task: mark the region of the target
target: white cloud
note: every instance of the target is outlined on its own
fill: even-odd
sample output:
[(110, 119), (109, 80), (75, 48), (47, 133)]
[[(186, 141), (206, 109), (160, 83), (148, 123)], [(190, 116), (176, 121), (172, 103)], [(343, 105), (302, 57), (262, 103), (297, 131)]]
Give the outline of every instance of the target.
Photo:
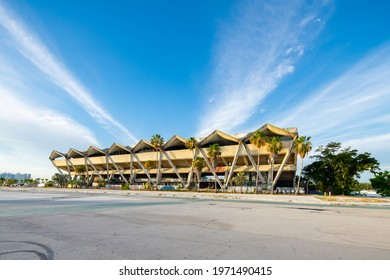
[(386, 45), (375, 51), (363, 59), (343, 75), (313, 93), (299, 105), (290, 109), (284, 114), (283, 118), (275, 119), (275, 122), (282, 126), (299, 125), (303, 131), (316, 135), (323, 135), (323, 137), (327, 137), (333, 134), (337, 136), (340, 132), (344, 132), (350, 135), (354, 135), (358, 134), (367, 135), (367, 129), (388, 128), (389, 115), (388, 111), (390, 104), (390, 45)]
[(33, 32), (26, 27), (23, 23), (12, 16), (10, 11), (0, 4), (0, 25), (4, 27), (10, 34), (17, 44), (17, 49), (53, 82), (65, 91), (78, 102), (81, 107), (90, 115), (103, 127), (113, 135), (125, 143), (130, 142), (134, 143), (138, 141), (125, 127), (111, 116), (93, 97), (89, 92), (72, 74), (46, 47)]
[(214, 102), (206, 105), (205, 112), (202, 112), (197, 135), (204, 135), (215, 129), (220, 129), (228, 132), (247, 121), (256, 111), (263, 99), (276, 88), (283, 78), (294, 71), (294, 65), (303, 54), (306, 47), (308, 49), (323, 27), (317, 23), (313, 19), (324, 12), (322, 4), (308, 6), (294, 1), (282, 1), (269, 4), (265, 1), (244, 1), (231, 23), (221, 28), (220, 39), (217, 43), (214, 65), (214, 71), (209, 90), (218, 102)]
[(71, 147), (84, 148), (88, 145), (100, 145), (93, 133), (86, 127), (78, 123), (67, 116), (33, 103), (26, 103), (18, 97), (18, 92), (8, 90), (0, 85), (1, 110), (0, 113), (0, 125), (2, 132), (0, 138), (0, 170), (7, 172), (22, 172), (31, 173), (36, 177), (49, 177), (54, 171), (48, 158), (52, 149), (56, 149), (65, 152)]
[(270, 121), (281, 127), (297, 126), (301, 135), (312, 135), (312, 142), (316, 145), (324, 145), (331, 141), (336, 141), (357, 149), (361, 152), (370, 152), (384, 166), (390, 165), (390, 151), (389, 147), (390, 139), (390, 116), (389, 112), (390, 104), (390, 44), (385, 44), (368, 55), (356, 64), (350, 70), (313, 93), (298, 106), (291, 107), (278, 114), (278, 118)]

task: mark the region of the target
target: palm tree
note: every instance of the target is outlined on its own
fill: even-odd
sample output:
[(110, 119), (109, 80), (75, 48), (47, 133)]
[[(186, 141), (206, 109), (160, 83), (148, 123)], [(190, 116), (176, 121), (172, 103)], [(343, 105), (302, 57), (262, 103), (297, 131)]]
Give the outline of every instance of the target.
[[(155, 162), (151, 160), (147, 160), (144, 165), (144, 166), (148, 173), (150, 172), (150, 169), (155, 168), (156, 168), (156, 164)], [(150, 180), (149, 183), (151, 183)], [(150, 188), (149, 188), (150, 190), (152, 189)]]
[[(196, 148), (198, 144), (196, 139), (193, 137), (191, 137), (187, 139), (185, 144), (186, 148), (188, 148), (192, 153), (193, 157), (193, 161), (195, 160), (195, 156)], [(190, 184), (188, 187), (188, 191), (190, 188)], [(191, 182), (190, 183), (191, 185)]]
[(243, 184), (244, 186), (247, 182), (247, 178), (245, 173), (243, 172), (239, 172), (233, 179), (233, 181), (236, 185), (241, 187), (241, 191), (240, 191), (242, 194), (242, 190)]
[[(262, 131), (258, 131), (254, 133), (253, 133), (250, 139), (250, 142), (258, 148), (258, 157), (257, 162), (258, 170), (260, 167), (260, 151), (261, 147), (265, 146), (267, 142), (267, 138), (264, 132)], [(256, 177), (256, 193), (258, 193), (258, 185), (259, 175), (257, 172)]]
[(81, 174), (85, 172), (86, 170), (85, 166), (76, 166), (75, 168), (75, 172), (78, 176), (77, 185), (80, 185), (80, 187), (84, 184), (84, 180), (80, 180)]
[[(208, 150), (208, 154), (207, 154), (210, 159), (213, 163), (213, 167), (216, 173), (217, 162), (219, 157), (221, 156), (221, 149), (218, 143), (215, 143), (211, 145)], [(217, 178), (215, 178), (215, 192), (217, 192)], [(218, 176), (217, 173), (216, 175)]]
[(197, 175), (198, 182), (197, 186), (199, 192), (200, 190), (200, 185), (202, 170), (205, 165), (205, 163), (204, 158), (200, 157), (197, 157), (193, 160), (192, 165)]
[(298, 182), (295, 192), (296, 195), (299, 195), (299, 189), (301, 178), (301, 176), (303, 168), (303, 164), (305, 156), (312, 150), (312, 144), (310, 141), (311, 137), (303, 136), (302, 136), (298, 138), (295, 143), (295, 148), (296, 152), (300, 155), (301, 159), (301, 164), (300, 171), (299, 175)]
[(280, 137), (276, 136), (270, 138), (267, 144), (267, 150), (269, 153), (269, 157), (271, 165), (270, 182), (271, 180), (271, 194), (273, 194), (273, 179), (274, 165), (275, 159), (277, 155), (283, 148), (283, 144), (281, 141)]
[(191, 151), (193, 155), (193, 160), (195, 157), (195, 152), (197, 145), (198, 144), (196, 139), (193, 137), (191, 137), (187, 139), (185, 144), (186, 148), (187, 148)]
[(149, 171), (151, 171), (149, 170), (156, 167), (156, 166), (155, 162), (151, 160), (147, 160), (144, 165), (145, 168)]
[(67, 184), (69, 180), (69, 176), (67, 175), (62, 174), (58, 173), (56, 173), (52, 176), (52, 180), (56, 183), (61, 187), (66, 187)]
[(164, 139), (158, 134), (154, 134), (156, 135), (153, 135), (150, 141), (150, 142), (152, 145), (156, 150), (156, 162), (158, 165), (158, 170), (156, 174), (156, 185), (160, 184), (159, 183), (160, 162), (159, 159), (159, 151), (161, 151), (164, 143)]

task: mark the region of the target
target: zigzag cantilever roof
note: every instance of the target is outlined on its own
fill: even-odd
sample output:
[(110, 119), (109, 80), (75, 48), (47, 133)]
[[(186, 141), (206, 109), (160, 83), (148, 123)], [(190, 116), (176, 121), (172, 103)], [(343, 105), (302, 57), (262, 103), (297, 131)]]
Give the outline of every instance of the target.
[(163, 146), (163, 149), (166, 150), (171, 148), (180, 147), (184, 149), (187, 147), (185, 145), (187, 140), (186, 139), (176, 135), (175, 135), (167, 141)]
[(82, 152), (73, 148), (70, 148), (67, 154), (68, 157), (71, 158), (79, 158), (84, 157), (85, 153), (86, 152)]
[(53, 160), (60, 157), (65, 157), (65, 154), (62, 154), (62, 153), (55, 150), (53, 150), (49, 158), (49, 159)]
[(127, 146), (126, 147), (116, 143), (113, 143), (111, 147), (108, 149), (108, 153), (111, 154), (116, 151), (120, 150), (124, 151), (128, 153), (131, 153), (131, 147)]
[(143, 140), (141, 140), (133, 147), (132, 152), (136, 153), (136, 152), (146, 149), (154, 149), (153, 145), (149, 142), (145, 140), (141, 139)]
[(94, 146), (90, 146), (86, 152), (86, 155), (89, 156), (97, 154), (105, 155), (105, 151), (107, 150), (103, 150), (98, 148)]
[[(209, 134), (208, 136), (197, 139), (200, 147), (204, 147), (216, 143), (224, 145), (233, 145), (238, 143), (241, 141), (249, 141), (252, 134), (258, 131), (263, 131), (267, 136), (277, 135), (294, 138), (294, 137), (298, 136), (297, 128), (280, 128), (267, 123), (253, 132), (236, 134), (232, 135), (216, 130)], [(84, 157), (84, 155), (89, 156), (98, 154), (102, 155), (106, 155), (107, 151), (110, 154), (118, 150), (122, 150), (131, 153), (131, 152), (136, 153), (143, 150), (154, 150), (153, 145), (149, 142), (142, 139), (132, 148), (129, 146), (125, 146), (115, 143), (108, 149), (100, 149), (93, 146), (90, 146), (86, 152), (82, 152), (72, 148), (65, 154), (59, 152), (55, 150), (53, 150), (49, 158), (53, 160), (60, 157)], [(173, 135), (163, 146), (163, 149), (185, 148), (186, 139), (177, 135)]]
[(232, 145), (239, 143), (240, 140), (231, 135), (225, 133), (218, 130), (216, 130), (199, 142), (199, 146), (202, 147), (206, 145), (207, 145), (215, 143), (228, 144), (234, 144)]
[(290, 128), (286, 129), (277, 127), (270, 124), (266, 124), (249, 134), (244, 138), (244, 141), (248, 141), (252, 135), (253, 134), (258, 131), (262, 131), (266, 134), (265, 135), (271, 136), (269, 135), (277, 135), (291, 137), (293, 138), (297, 136), (298, 133), (296, 128)]

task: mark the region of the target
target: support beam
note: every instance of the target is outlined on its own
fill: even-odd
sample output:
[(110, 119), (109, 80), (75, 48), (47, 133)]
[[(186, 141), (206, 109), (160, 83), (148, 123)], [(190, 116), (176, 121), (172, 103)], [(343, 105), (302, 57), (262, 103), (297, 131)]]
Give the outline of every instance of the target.
[(118, 167), (115, 163), (114, 161), (108, 153), (107, 156), (110, 161), (111, 161), (115, 168), (119, 173), (120, 175), (124, 180), (127, 184), (129, 183), (123, 174), (123, 173)]
[[(187, 185), (188, 189), (189, 189), (192, 179), (194, 175), (194, 169), (192, 165), (192, 161), (189, 165), (191, 168), (188, 175), (187, 181)], [(196, 145), (195, 150), (195, 152), (194, 152), (192, 160), (193, 160), (198, 156), (199, 152), (199, 149)], [(187, 160), (186, 162), (188, 162)]]
[[(76, 169), (72, 162), (71, 162), (69, 158), (66, 159), (70, 166), (71, 165), (75, 171), (75, 169)], [(69, 175), (71, 176), (70, 168), (69, 171)], [(69, 166), (67, 167), (69, 168)], [(75, 175), (76, 177), (76, 174)], [(74, 178), (75, 180), (75, 177)]]
[(61, 169), (58, 168), (55, 164), (53, 160), (51, 160), (51, 162), (56, 169), (58, 170), (61, 175), (63, 175), (63, 171), (62, 173)]
[(295, 136), (288, 151), (285, 156), (280, 167), (279, 168), (277, 173), (272, 183), (271, 189), (272, 191), (277, 182), (279, 178), (280, 177), (283, 170), (287, 161), (290, 156), (294, 146), (295, 142), (297, 138), (297, 136)]
[(215, 179), (221, 188), (222, 190), (224, 187), (220, 180), (219, 179), (215, 170), (211, 163), (209, 162), (208, 158), (203, 149), (204, 148), (199, 148), (200, 151), (206, 163), (213, 175), (214, 175)]
[(166, 152), (167, 151), (162, 150), (162, 152), (168, 161), (170, 165), (173, 169), (180, 181), (183, 185), (184, 187), (185, 183), (184, 181), (177, 170), (176, 166), (175, 166)]
[(71, 164), (68, 158), (66, 157), (65, 158), (66, 163), (67, 167), (67, 168), (69, 175), (70, 177), (71, 175), (70, 166)]
[(107, 182), (107, 184), (110, 179), (109, 170), (108, 160), (108, 156), (107, 158), (108, 153), (107, 152), (105, 159), (106, 157), (106, 168)]
[(252, 165), (253, 166), (255, 167), (257, 175), (260, 179), (262, 183), (266, 183), (264, 178), (261, 174), (259, 170), (259, 165), (258, 167), (252, 156), (249, 152), (247, 146), (243, 143), (244, 148), (245, 152), (247, 155)]
[(131, 154), (129, 154), (130, 166), (130, 172), (129, 179), (130, 177), (130, 182), (133, 182), (134, 177), (133, 170), (133, 158)]
[(162, 158), (161, 160), (162, 154), (162, 150), (160, 150), (156, 151), (156, 152), (158, 156), (158, 164), (157, 168), (156, 183), (156, 187), (160, 182), (161, 180), (160, 176), (161, 178), (161, 168)]
[(144, 167), (142, 163), (139, 159), (137, 155), (134, 153), (132, 153), (132, 154), (136, 160), (137, 162), (145, 173), (149, 179), (150, 182), (156, 187), (157, 187), (157, 183), (155, 181), (154, 183), (149, 173), (145, 167)]
[(221, 157), (221, 159), (225, 165), (226, 166), (228, 167), (228, 163), (225, 158)]
[(103, 180), (103, 178), (100, 173), (93, 164), (91, 160), (90, 161), (89, 157), (86, 157), (86, 159), (92, 167), (97, 175), (99, 176), (100, 180)]
[[(86, 171), (86, 177), (89, 178), (89, 174), (88, 166), (87, 163), (86, 156), (84, 156), (84, 160)], [(89, 181), (89, 180), (88, 178), (88, 183)]]
[(247, 156), (243, 156), (243, 158), (245, 165), (249, 166), (249, 162)]
[(236, 153), (233, 160), (228, 176), (227, 180), (226, 181), (226, 186), (227, 188), (229, 184), (234, 172), (234, 169), (236, 165), (237, 160), (239, 156), (239, 152), (242, 144), (242, 142), (240, 141), (237, 148)]

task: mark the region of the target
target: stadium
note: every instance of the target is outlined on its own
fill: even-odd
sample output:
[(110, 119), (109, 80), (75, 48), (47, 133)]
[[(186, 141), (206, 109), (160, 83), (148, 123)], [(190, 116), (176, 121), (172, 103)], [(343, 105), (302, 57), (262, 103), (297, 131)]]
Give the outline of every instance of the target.
[[(298, 136), (297, 128), (280, 128), (270, 124), (266, 124), (252, 132), (232, 135), (216, 130), (206, 137), (196, 139), (195, 146), (192, 150), (189, 149), (185, 138), (175, 135), (158, 147), (145, 140), (140, 140), (136, 145), (132, 147), (114, 143), (108, 148), (99, 148), (92, 146), (82, 152), (71, 147), (66, 154), (55, 150), (50, 154), (50, 159), (55, 168), (62, 174), (68, 174), (73, 178), (82, 176), (88, 186), (97, 186), (99, 182), (122, 184), (129, 184), (132, 189), (139, 189), (147, 183), (158, 189), (168, 185), (177, 188), (193, 188), (197, 185), (201, 188), (217, 186), (218, 189), (226, 189), (233, 185), (233, 179), (236, 174), (243, 172), (247, 179), (247, 185), (254, 186), (257, 178), (261, 189), (273, 190), (278, 187), (293, 187), (296, 170), (297, 156), (294, 149), (294, 143)], [(275, 157), (272, 171), (270, 155), (266, 144), (259, 148), (250, 142), (253, 134), (260, 131), (269, 139), (276, 136), (280, 139), (282, 147)], [(220, 154), (215, 161), (209, 158), (208, 152), (212, 144), (219, 144)], [(198, 157), (203, 158), (204, 167), (197, 171), (193, 166), (193, 160)]]

